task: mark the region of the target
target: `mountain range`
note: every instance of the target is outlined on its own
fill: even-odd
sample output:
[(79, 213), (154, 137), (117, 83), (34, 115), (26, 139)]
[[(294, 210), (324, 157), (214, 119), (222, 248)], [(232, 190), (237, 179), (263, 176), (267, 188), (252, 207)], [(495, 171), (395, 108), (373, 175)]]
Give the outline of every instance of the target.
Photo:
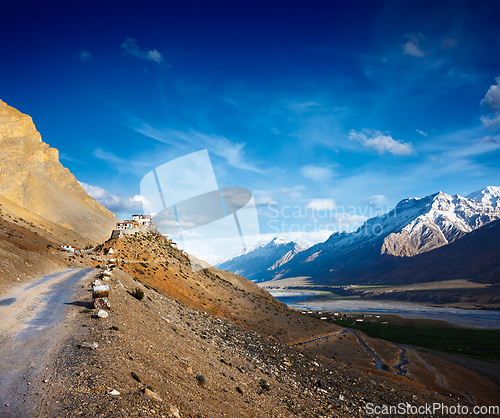
[(298, 254), (308, 248), (304, 245), (292, 241), (288, 241), (280, 237), (276, 237), (268, 243), (250, 250), (246, 249), (236, 256), (227, 260), (223, 261), (216, 265), (219, 269), (232, 271), (236, 274), (241, 275), (255, 282), (260, 282), (282, 266), (291, 260)]
[[(385, 272), (385, 279), (393, 283), (397, 282), (406, 283), (413, 280), (408, 274), (400, 274), (399, 279), (392, 273), (390, 269), (402, 269), (407, 260), (425, 253), (431, 253), (439, 248), (460, 240), (473, 231), (481, 229), (500, 218), (500, 187), (490, 186), (464, 197), (439, 192), (422, 198), (407, 198), (398, 203), (395, 208), (386, 214), (369, 219), (353, 233), (343, 232), (335, 232), (324, 242), (290, 255), (285, 262), (279, 246), (269, 244), (238, 256), (219, 265), (220, 268), (240, 271), (252, 280), (259, 282), (297, 277), (308, 277), (310, 283), (319, 284), (376, 283), (385, 282), (381, 272)], [(455, 247), (463, 252), (475, 255), (473, 240), (466, 240), (471, 247), (467, 252), (464, 243)], [(453, 277), (441, 270), (438, 280), (447, 280)], [(496, 246), (493, 242), (483, 250), (489, 254), (489, 250), (493, 250)], [(442, 255), (441, 262), (444, 265), (448, 264), (446, 258)], [(414, 261), (410, 270), (415, 271), (417, 267)], [(436, 278), (436, 274), (427, 274), (426, 276)], [(272, 248), (275, 252), (273, 264)], [(473, 264), (477, 258), (468, 261)], [(496, 227), (489, 232), (495, 233)], [(446, 254), (445, 250), (439, 254)]]

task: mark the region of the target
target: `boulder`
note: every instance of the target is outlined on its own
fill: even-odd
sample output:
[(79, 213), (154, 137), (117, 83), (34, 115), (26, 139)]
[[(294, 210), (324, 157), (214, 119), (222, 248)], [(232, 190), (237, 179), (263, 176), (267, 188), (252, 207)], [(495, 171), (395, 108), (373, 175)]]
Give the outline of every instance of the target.
[(107, 318), (109, 316), (108, 312), (104, 311), (106, 310), (100, 309), (97, 314), (98, 317), (101, 318)]
[(94, 309), (99, 309), (110, 310), (110, 305), (108, 297), (102, 297), (104, 298), (99, 298), (93, 299), (93, 303)]
[(147, 388), (144, 388), (143, 392), (143, 396), (144, 398), (158, 401), (162, 401), (161, 397), (154, 392)]

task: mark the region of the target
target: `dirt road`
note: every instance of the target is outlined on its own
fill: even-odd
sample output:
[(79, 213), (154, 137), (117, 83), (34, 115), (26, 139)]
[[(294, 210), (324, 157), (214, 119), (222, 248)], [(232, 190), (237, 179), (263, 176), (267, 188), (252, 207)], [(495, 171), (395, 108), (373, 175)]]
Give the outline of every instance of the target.
[(43, 277), (33, 282), (21, 284), (0, 298), (0, 417), (27, 417), (34, 416), (35, 411), (42, 398), (41, 393), (50, 381), (50, 376), (44, 376), (47, 372), (47, 366), (57, 353), (61, 343), (67, 338), (70, 332), (70, 316), (82, 309), (82, 303), (74, 298), (85, 279), (90, 279), (95, 269), (78, 269), (74, 268)]

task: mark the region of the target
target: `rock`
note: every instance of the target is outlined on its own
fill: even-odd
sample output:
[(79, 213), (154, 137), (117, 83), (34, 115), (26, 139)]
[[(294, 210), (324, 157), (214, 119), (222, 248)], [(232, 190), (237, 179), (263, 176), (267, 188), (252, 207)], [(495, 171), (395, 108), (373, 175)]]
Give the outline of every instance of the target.
[(147, 388), (144, 388), (143, 392), (143, 396), (145, 399), (149, 399), (159, 401), (161, 402), (162, 401), (161, 397), (154, 392)]
[(175, 406), (171, 404), (169, 406), (169, 413), (171, 417), (176, 418), (181, 418), (181, 416), (178, 408)]
[(107, 312), (104, 310), (100, 309), (97, 314), (98, 317), (101, 318), (107, 318), (109, 316), (108, 312)]
[(106, 297), (102, 297), (104, 298), (99, 298), (93, 299), (93, 303), (94, 309), (103, 309), (108, 310), (112, 309), (110, 307), (109, 299)]
[(241, 394), (242, 394), (244, 393), (243, 389), (239, 386), (237, 386), (236, 389), (237, 392)]
[(95, 342), (89, 343), (90, 342), (85, 342), (80, 344), (79, 343), (79, 348), (87, 349), (91, 349), (94, 350), (98, 348), (99, 344)]
[(101, 241), (107, 238), (118, 220), (112, 213), (89, 196), (68, 169), (60, 164), (58, 150), (50, 147), (42, 141), (41, 136), (30, 117), (7, 105), (4, 101), (0, 101), (0, 155), (2, 155), (2, 168), (0, 172), (0, 195), (23, 208), (35, 213), (45, 219), (69, 229), (93, 241)]
[(16, 278), (16, 281), (21, 281), (21, 279), (20, 278)]
[(338, 399), (342, 401), (346, 400), (345, 399), (345, 397), (341, 394), (340, 394)]
[(120, 392), (118, 390), (114, 389), (108, 393), (108, 395), (115, 396), (121, 395), (120, 394)]
[(92, 297), (93, 299), (102, 298), (108, 298), (109, 296), (109, 285), (105, 284), (101, 284), (97, 285), (93, 285), (92, 290)]
[(260, 382), (260, 386), (262, 389), (267, 391), (270, 390), (270, 386), (266, 379), (262, 378), (261, 377), (259, 384)]

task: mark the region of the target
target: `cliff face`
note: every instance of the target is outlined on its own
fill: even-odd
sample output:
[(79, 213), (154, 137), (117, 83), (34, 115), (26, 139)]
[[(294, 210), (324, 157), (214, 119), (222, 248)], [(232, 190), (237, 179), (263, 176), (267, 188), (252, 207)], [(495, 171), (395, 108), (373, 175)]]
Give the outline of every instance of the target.
[(63, 167), (58, 158), (58, 151), (42, 141), (40, 133), (36, 129), (31, 117), (20, 112), (0, 100), (0, 195), (19, 206), (51, 222), (63, 226), (92, 241), (101, 241), (108, 237), (117, 220), (113, 213), (106, 209), (87, 194), (67, 168)]

